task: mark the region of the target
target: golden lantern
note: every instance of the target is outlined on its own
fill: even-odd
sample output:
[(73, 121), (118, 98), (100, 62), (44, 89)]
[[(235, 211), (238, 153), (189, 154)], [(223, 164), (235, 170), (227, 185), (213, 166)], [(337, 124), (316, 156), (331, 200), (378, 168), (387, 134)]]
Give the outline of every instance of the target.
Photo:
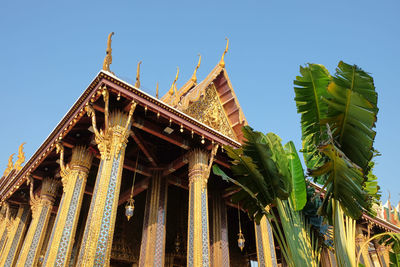
[(245, 245), (245, 239), (243, 234), (241, 230), (240, 211), (239, 206), (239, 205), (238, 203), (238, 213), (239, 229), (238, 238), (237, 243), (238, 241), (238, 247), (239, 247), (242, 252)]
[(134, 211), (134, 200), (132, 194), (131, 194), (129, 199), (128, 199), (127, 203), (125, 207), (125, 216), (126, 216), (128, 220), (128, 222), (133, 215)]
[(134, 201), (133, 196), (134, 186), (136, 175), (138, 164), (139, 150), (138, 152), (136, 162), (136, 164), (133, 179), (130, 196), (125, 206), (125, 215), (129, 221), (132, 216), (133, 216), (134, 210)]

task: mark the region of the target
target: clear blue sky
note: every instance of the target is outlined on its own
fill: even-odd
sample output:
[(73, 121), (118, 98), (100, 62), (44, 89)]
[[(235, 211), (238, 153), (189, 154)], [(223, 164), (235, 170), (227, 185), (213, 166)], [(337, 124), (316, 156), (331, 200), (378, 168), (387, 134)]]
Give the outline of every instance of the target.
[(17, 151), (19, 144), (25, 141), (27, 158), (33, 154), (102, 67), (108, 33), (114, 30), (112, 70), (123, 79), (134, 82), (137, 61), (143, 60), (141, 80), (143, 89), (154, 94), (156, 82), (160, 82), (160, 93), (166, 93), (173, 79), (178, 65), (181, 71), (178, 85), (182, 85), (190, 77), (197, 62), (197, 53), (201, 54), (203, 58), (198, 74), (199, 79), (203, 78), (217, 63), (225, 46), (225, 37), (230, 37), (230, 49), (226, 57), (226, 67), (249, 124), (260, 131), (278, 133), (284, 141), (293, 140), (300, 149), (300, 118), (296, 111), (294, 100), (293, 80), (299, 72), (299, 66), (308, 62), (324, 64), (332, 74), (339, 60), (358, 65), (373, 75), (379, 96), (379, 111), (375, 147), (382, 153), (375, 171), (386, 200), (387, 192), (391, 191), (393, 204), (400, 199), (398, 163), (398, 151), (400, 147), (399, 99), (400, 55), (400, 2), (396, 0), (378, 1), (318, 1), (91, 1), (24, 1), (3, 1), (0, 10), (1, 40), (0, 45), (1, 57), (0, 68), (1, 94), (0, 172), (4, 171), (9, 155)]

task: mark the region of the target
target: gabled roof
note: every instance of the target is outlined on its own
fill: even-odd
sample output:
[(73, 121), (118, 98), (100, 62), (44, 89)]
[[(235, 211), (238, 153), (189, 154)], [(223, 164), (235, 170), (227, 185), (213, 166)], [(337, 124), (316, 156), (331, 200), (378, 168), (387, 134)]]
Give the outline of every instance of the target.
[(247, 121), (240, 106), (225, 68), (219, 62), (206, 77), (203, 81), (198, 84), (192, 79), (185, 83), (176, 93), (168, 92), (161, 100), (179, 110), (185, 112), (192, 103), (199, 101), (201, 97), (205, 97), (207, 88), (213, 85), (216, 90), (219, 102), (222, 107), (230, 127), (232, 130), (237, 141), (242, 142), (243, 138), (241, 130), (242, 126), (247, 125)]

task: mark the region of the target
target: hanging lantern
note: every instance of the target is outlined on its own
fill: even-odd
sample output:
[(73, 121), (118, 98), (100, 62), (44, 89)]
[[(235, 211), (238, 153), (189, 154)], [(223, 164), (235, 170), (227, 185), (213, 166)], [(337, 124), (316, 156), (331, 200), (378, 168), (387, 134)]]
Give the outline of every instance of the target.
[(239, 247), (242, 252), (243, 250), (243, 249), (245, 246), (245, 239), (241, 231), (242, 230), (239, 230), (238, 239), (238, 247)]
[(130, 196), (126, 204), (125, 209), (125, 215), (129, 221), (132, 216), (133, 216), (134, 210), (134, 201), (133, 197), (134, 187), (136, 175), (136, 173), (138, 165), (138, 161), (139, 151), (138, 152), (136, 162), (136, 164), (133, 178), (131, 190)]
[(175, 251), (178, 253), (180, 249), (181, 244), (180, 239), (179, 232), (177, 235), (174, 243), (175, 247)]
[(238, 205), (238, 215), (239, 229), (238, 238), (237, 243), (238, 241), (238, 247), (239, 247), (242, 252), (245, 245), (245, 239), (243, 233), (242, 235), (241, 227), (240, 214), (239, 203)]
[(134, 211), (134, 200), (131, 195), (125, 207), (125, 216), (126, 216), (128, 220), (128, 222), (133, 215)]

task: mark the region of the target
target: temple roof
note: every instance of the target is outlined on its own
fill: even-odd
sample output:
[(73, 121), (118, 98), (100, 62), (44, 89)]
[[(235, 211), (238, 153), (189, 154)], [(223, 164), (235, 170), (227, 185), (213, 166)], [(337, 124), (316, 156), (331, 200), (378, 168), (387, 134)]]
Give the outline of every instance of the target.
[[(237, 141), (242, 142), (243, 137), (242, 135), (241, 128), (245, 125), (247, 125), (247, 121), (240, 106), (225, 68), (220, 62), (213, 69), (206, 77), (204, 80), (197, 84), (195, 79), (192, 78), (188, 81), (176, 92), (170, 90), (160, 99), (169, 105), (192, 116), (201, 121), (202, 114), (198, 114), (198, 117), (194, 116), (193, 112), (188, 112), (191, 105), (199, 101), (206, 101), (206, 97), (211, 97), (207, 94), (209, 90), (215, 89), (218, 102), (213, 105), (221, 105), (223, 112), (223, 116), (230, 127), (226, 127), (223, 131), (218, 125), (215, 130), (220, 131), (229, 136)], [(224, 124), (224, 118), (220, 118), (219, 125)], [(204, 123), (214, 128), (216, 128), (205, 121)], [(230, 128), (231, 130), (227, 130), (226, 128)], [(208, 94), (213, 94), (213, 92)]]

